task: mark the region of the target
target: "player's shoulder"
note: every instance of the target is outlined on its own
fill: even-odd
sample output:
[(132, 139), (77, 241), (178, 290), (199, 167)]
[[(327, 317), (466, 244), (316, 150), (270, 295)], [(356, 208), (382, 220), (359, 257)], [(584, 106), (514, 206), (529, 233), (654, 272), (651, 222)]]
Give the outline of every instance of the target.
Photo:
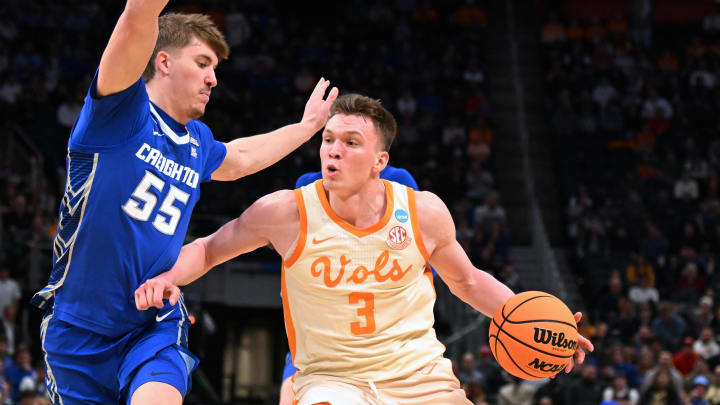
[(282, 214), (290, 212), (297, 212), (297, 203), (294, 190), (284, 189), (267, 194), (256, 201), (253, 205), (257, 208), (269, 214)]
[(421, 212), (429, 215), (447, 212), (448, 210), (446, 205), (439, 196), (432, 192), (428, 191), (415, 191), (416, 207), (419, 213)]

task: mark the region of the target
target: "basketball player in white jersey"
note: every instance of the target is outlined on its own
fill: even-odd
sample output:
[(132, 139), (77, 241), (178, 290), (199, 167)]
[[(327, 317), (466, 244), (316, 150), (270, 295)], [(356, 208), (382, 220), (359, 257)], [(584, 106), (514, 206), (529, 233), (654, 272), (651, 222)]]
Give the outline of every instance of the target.
[[(172, 269), (148, 281), (135, 291), (137, 309), (144, 310), (168, 297), (172, 301), (180, 294), (176, 286), (189, 284), (214, 266), (270, 243), (283, 258), (282, 293), (287, 335), (294, 363), (298, 369), (293, 386), (299, 404), (470, 404), (452, 371), (450, 361), (442, 357), (445, 347), (437, 340), (433, 327), (433, 308), (435, 297), (429, 263), (433, 266), (455, 295), (489, 317), (513, 295), (512, 291), (487, 273), (474, 267), (456, 239), (453, 220), (445, 204), (431, 192), (419, 192), (379, 177), (389, 158), (388, 150), (396, 133), (396, 124), (392, 115), (375, 100), (352, 93), (338, 98), (331, 107), (331, 116), (324, 129), (321, 149), (322, 179), (299, 189), (274, 192), (259, 199), (238, 218), (225, 225), (209, 237), (199, 239), (183, 247), (178, 260)], [(592, 350), (592, 344), (581, 336), (579, 347)], [(585, 354), (581, 348), (576, 354), (577, 361), (582, 364)]]

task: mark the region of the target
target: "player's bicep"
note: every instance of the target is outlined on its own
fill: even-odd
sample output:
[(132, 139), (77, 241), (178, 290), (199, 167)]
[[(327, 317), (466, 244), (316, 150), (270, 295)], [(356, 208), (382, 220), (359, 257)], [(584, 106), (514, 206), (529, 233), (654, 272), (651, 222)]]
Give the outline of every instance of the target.
[(458, 286), (466, 284), (472, 279), (472, 272), (478, 271), (469, 259), (462, 246), (454, 239), (443, 245), (436, 248), (430, 257), (429, 261), (438, 274), (449, 287)]

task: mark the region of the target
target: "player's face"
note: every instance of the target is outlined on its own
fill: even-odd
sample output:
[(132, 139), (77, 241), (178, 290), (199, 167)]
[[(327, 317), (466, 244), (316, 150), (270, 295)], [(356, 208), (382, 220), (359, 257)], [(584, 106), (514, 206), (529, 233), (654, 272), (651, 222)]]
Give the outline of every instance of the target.
[(329, 119), (324, 129), (320, 151), (323, 178), (325, 186), (330, 190), (358, 190), (370, 179), (377, 178), (387, 162), (387, 153), (381, 149), (380, 142), (375, 126), (371, 119), (358, 115), (350, 115), (338, 114)]
[(198, 119), (204, 114), (206, 105), (209, 101), (212, 88), (218, 84), (215, 74), (215, 69), (218, 63), (218, 58), (212, 49), (204, 42), (194, 37), (190, 43), (174, 55), (176, 69), (171, 70), (170, 76), (175, 90), (175, 99), (184, 115), (189, 119)]

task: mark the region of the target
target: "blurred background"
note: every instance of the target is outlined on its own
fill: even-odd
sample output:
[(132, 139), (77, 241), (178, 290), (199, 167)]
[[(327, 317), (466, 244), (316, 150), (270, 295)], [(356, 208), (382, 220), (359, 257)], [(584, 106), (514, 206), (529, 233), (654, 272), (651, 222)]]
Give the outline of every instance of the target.
[[(231, 47), (231, 57), (217, 68), (219, 82), (203, 119), (221, 142), (259, 133), (299, 120), (308, 94), (321, 75), (345, 92), (358, 92), (379, 99), (397, 118), (400, 132), (391, 151), (390, 164), (410, 170), (421, 188), (438, 194), (452, 210), (459, 240), (476, 266), (495, 275), (514, 290), (545, 290), (585, 314), (579, 329), (597, 348), (581, 368), (550, 381), (524, 382), (513, 379), (498, 368), (487, 346), (487, 319), (453, 297), (437, 278), (436, 330), (470, 399), (476, 404), (652, 404), (720, 404), (720, 276), (716, 267), (720, 246), (720, 3), (708, 0), (503, 0), (291, 2), (267, 0), (217, 1), (171, 1), (168, 10), (208, 13), (223, 31)], [(117, 0), (4, 0), (0, 6), (0, 349), (0, 405), (42, 403), (44, 373), (38, 334), (41, 312), (28, 304), (33, 293), (44, 286), (51, 266), (51, 241), (55, 233), (59, 200), (64, 187), (67, 139), (105, 45), (125, 2)], [(191, 331), (190, 348), (202, 359), (187, 404), (276, 404), (287, 345), (280, 299), (280, 262), (275, 252), (265, 248), (220, 266), (184, 291), (196, 322)], [(186, 241), (208, 234), (267, 192), (292, 187), (303, 172), (319, 170), (317, 137), (273, 167), (233, 183), (204, 184)]]

